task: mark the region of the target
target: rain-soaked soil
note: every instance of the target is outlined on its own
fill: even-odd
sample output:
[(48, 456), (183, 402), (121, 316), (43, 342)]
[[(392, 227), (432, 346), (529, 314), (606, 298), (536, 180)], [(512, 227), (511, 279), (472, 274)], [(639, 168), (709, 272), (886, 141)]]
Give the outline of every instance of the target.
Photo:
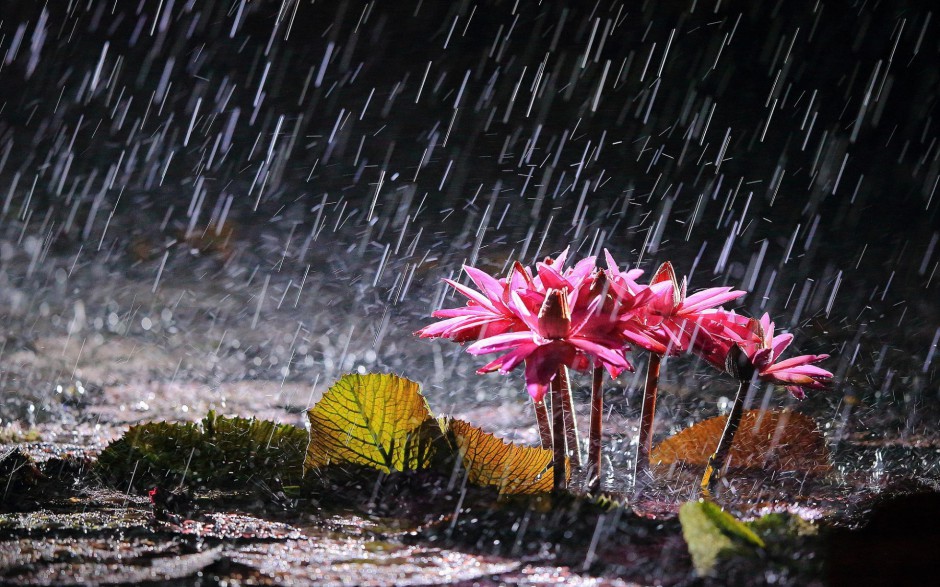
[[(900, 583), (917, 575), (940, 526), (935, 496), (940, 478), (940, 390), (935, 353), (940, 335), (937, 211), (938, 21), (929, 2), (864, 3), (849, 10), (820, 3), (600, 3), (272, 1), (4, 2), (0, 3), (0, 537), (0, 582), (15, 584), (696, 584)], [(737, 561), (715, 579), (697, 580), (675, 515), (681, 502), (695, 497), (696, 471), (659, 481), (638, 501), (629, 500), (645, 358), (636, 354), (636, 372), (606, 383), (606, 491), (623, 500), (621, 540), (601, 541), (597, 513), (560, 530), (561, 519), (475, 504), (464, 517), (445, 495), (387, 494), (430, 506), (395, 513), (368, 501), (326, 508), (268, 493), (189, 495), (198, 509), (168, 516), (142, 492), (106, 485), (92, 473), (96, 454), (135, 422), (201, 419), (210, 410), (304, 426), (304, 413), (343, 372), (389, 371), (419, 381), (434, 413), (456, 415), (512, 441), (535, 444), (537, 436), (520, 374), (477, 376), (478, 361), (451, 343), (413, 338), (435, 308), (460, 303), (439, 282), (469, 263), (500, 273), (516, 258), (526, 263), (569, 247), (576, 258), (609, 249), (624, 263), (650, 270), (670, 258), (694, 289), (724, 284), (752, 291), (737, 307), (752, 315), (769, 312), (802, 353), (829, 353), (834, 385), (799, 402), (768, 387), (749, 400), (752, 407), (790, 407), (815, 419), (826, 438), (833, 470), (815, 478), (782, 470), (734, 478), (717, 500), (746, 519), (786, 510), (819, 526), (817, 542), (794, 543), (793, 560)], [(721, 412), (734, 390), (729, 380), (685, 356), (664, 363), (656, 440)], [(588, 380), (575, 377), (577, 414), (586, 431)]]
[[(676, 517), (681, 502), (696, 498), (697, 471), (654, 484), (641, 501), (628, 504), (639, 515), (631, 527), (658, 519), (639, 543), (588, 548), (593, 534), (587, 528), (576, 536), (531, 533), (525, 549), (497, 546), (517, 539), (499, 531), (519, 525), (520, 513), (488, 521), (461, 519), (451, 528), (449, 518), (425, 514), (403, 518), (364, 507), (323, 511), (281, 503), (270, 495), (251, 505), (233, 495), (214, 496), (195, 516), (164, 520), (145, 494), (107, 487), (89, 472), (97, 452), (132, 423), (157, 420), (199, 420), (210, 410), (304, 425), (304, 409), (312, 405), (344, 367), (385, 370), (423, 360), (370, 353), (368, 343), (350, 344), (360, 323), (347, 316), (346, 360), (324, 337), (314, 337), (299, 323), (292, 330), (274, 315), (252, 327), (235, 319), (195, 332), (192, 322), (217, 319), (211, 314), (244, 291), (235, 280), (177, 280), (175, 276), (203, 263), (225, 277), (233, 265), (196, 254), (187, 263), (166, 270), (157, 296), (132, 270), (120, 277), (120, 290), (83, 282), (79, 272), (68, 283), (88, 307), (117, 310), (118, 324), (97, 328), (94, 321), (110, 319), (85, 315), (85, 324), (62, 336), (41, 319), (9, 336), (3, 352), (5, 396), (1, 454), (15, 448), (43, 467), (42, 491), (18, 500), (22, 487), (7, 486), (0, 522), (0, 567), (4, 581), (14, 584), (99, 584), (182, 581), (197, 584), (281, 584), (290, 582), (328, 584), (683, 584), (695, 578)], [(747, 519), (772, 512), (791, 512), (820, 525), (825, 532), (858, 527), (884, 491), (898, 495), (939, 490), (940, 440), (928, 432), (912, 432), (900, 437), (864, 427), (853, 418), (838, 428), (823, 426), (832, 452), (833, 471), (819, 479), (792, 473), (734, 479), (719, 499)], [(426, 374), (425, 392), (432, 406), (521, 442), (534, 443), (537, 437), (527, 402), (464, 401), (447, 405), (433, 367), (399, 372)], [(609, 413), (605, 421), (610, 471), (606, 488), (624, 499), (629, 489), (639, 385), (628, 380), (607, 389)], [(796, 583), (820, 576), (827, 543), (819, 542), (800, 556), (818, 557), (807, 570), (765, 565), (732, 575), (741, 583)], [(691, 391), (677, 377), (664, 385), (664, 393), (683, 399), (665, 401), (659, 438), (695, 420), (674, 416)], [(470, 388), (470, 370), (435, 348), (427, 364), (448, 360), (451, 385)], [(411, 340), (408, 330), (385, 333), (385, 344), (421, 356), (430, 345)], [(74, 322), (76, 310), (50, 292), (41, 298), (49, 318), (64, 316)], [(278, 345), (282, 354), (292, 353), (291, 371), (276, 378)], [(576, 393), (582, 430), (587, 429), (586, 392)], [(314, 324), (329, 319), (312, 311), (302, 316)], [(443, 522), (447, 532), (414, 535)], [(320, 309), (333, 319), (341, 316), (329, 307)], [(140, 322), (154, 315), (147, 330)], [(362, 358), (350, 355), (365, 346)], [(566, 551), (568, 539), (580, 542)], [(332, 369), (322, 364), (332, 356)]]

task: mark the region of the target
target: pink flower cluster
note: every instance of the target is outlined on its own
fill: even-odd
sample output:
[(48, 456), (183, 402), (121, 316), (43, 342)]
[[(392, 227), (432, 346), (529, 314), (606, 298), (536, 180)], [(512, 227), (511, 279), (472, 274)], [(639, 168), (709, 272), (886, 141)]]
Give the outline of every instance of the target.
[(475, 355), (502, 353), (477, 371), (481, 373), (496, 371), (507, 373), (524, 362), (527, 391), (537, 401), (541, 401), (561, 365), (582, 371), (602, 366), (614, 377), (633, 368), (626, 356), (632, 345), (659, 354), (695, 353), (716, 368), (741, 376), (739, 371), (726, 364), (730, 355), (746, 356), (751, 367), (746, 376), (786, 386), (798, 399), (803, 397), (803, 388), (822, 388), (833, 374), (813, 365), (828, 355), (805, 355), (777, 361), (792, 339), (792, 334), (774, 335), (774, 325), (766, 314), (758, 321), (719, 307), (747, 293), (727, 287), (710, 288), (687, 295), (686, 279), (678, 280), (669, 262), (661, 266), (648, 286), (636, 282), (643, 270), (621, 270), (606, 250), (606, 269), (597, 266), (595, 257), (588, 257), (566, 268), (567, 251), (536, 265), (534, 272), (516, 262), (507, 278), (496, 278), (476, 268), (465, 266), (464, 270), (477, 289), (449, 280), (444, 280), (469, 300), (464, 307), (438, 310), (432, 315), (443, 319), (416, 332), (420, 337), (444, 337), (461, 343), (474, 341), (466, 351)]

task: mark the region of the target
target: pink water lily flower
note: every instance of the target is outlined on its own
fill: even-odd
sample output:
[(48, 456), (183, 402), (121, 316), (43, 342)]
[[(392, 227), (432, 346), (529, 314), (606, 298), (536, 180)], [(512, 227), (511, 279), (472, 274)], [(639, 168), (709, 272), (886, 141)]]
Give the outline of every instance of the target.
[[(528, 328), (523, 331), (505, 333), (485, 338), (468, 347), (467, 352), (478, 355), (501, 352), (506, 352), (477, 371), (481, 373), (496, 371), (507, 373), (525, 361), (526, 390), (538, 403), (545, 396), (549, 385), (562, 365), (582, 371), (603, 365), (614, 378), (625, 370), (633, 370), (625, 355), (625, 345), (619, 338), (610, 336), (591, 319), (604, 299), (597, 296), (591, 303), (592, 311), (586, 312), (579, 322), (572, 321), (571, 302), (576, 292), (550, 288), (545, 293), (529, 291), (529, 299), (525, 301), (518, 291), (511, 292), (515, 308)], [(541, 303), (533, 303), (541, 295)]]
[[(646, 340), (632, 340), (639, 346), (657, 354), (675, 354), (696, 350), (696, 341), (700, 335), (707, 338), (710, 328), (721, 327), (716, 321), (718, 315), (702, 319), (719, 306), (743, 296), (746, 292), (727, 287), (707, 288), (687, 296), (687, 279), (678, 280), (671, 263), (665, 262), (659, 268), (648, 286), (642, 286), (633, 282), (629, 288), (648, 288), (651, 294), (648, 302), (635, 317), (646, 334)], [(608, 257), (608, 264), (613, 261)]]
[(802, 355), (783, 360), (779, 359), (793, 339), (793, 335), (788, 333), (774, 335), (774, 324), (766, 312), (759, 320), (751, 319), (728, 312), (722, 318), (723, 336), (713, 338), (708, 343), (713, 346), (704, 358), (719, 368), (726, 369), (725, 360), (732, 345), (736, 345), (747, 357), (757, 376), (761, 380), (784, 386), (796, 399), (803, 399), (805, 395), (804, 388), (815, 389), (824, 389), (834, 374), (813, 364), (828, 358), (828, 354), (812, 355)]
[(607, 267), (607, 273), (611, 284), (619, 290), (623, 290), (635, 294), (648, 286), (642, 285), (637, 282), (644, 272), (642, 269), (629, 269), (621, 271), (616, 261), (607, 249), (604, 250)]
[(515, 290), (523, 300), (532, 303), (535, 299), (540, 303), (547, 289), (553, 288), (569, 292), (573, 305), (583, 284), (592, 274), (594, 267), (594, 257), (583, 259), (573, 267), (560, 271), (556, 269), (563, 266), (569, 250), (565, 250), (554, 259), (546, 257), (544, 261), (538, 264), (535, 276), (518, 262), (514, 264), (509, 277), (498, 279), (477, 268), (464, 265), (463, 269), (477, 289), (459, 283), (450, 279), (443, 280), (469, 300), (464, 307), (437, 310), (432, 313), (433, 317), (445, 319), (418, 330), (415, 334), (422, 338), (448, 338), (459, 343), (471, 341), (508, 332), (523, 330), (527, 328), (513, 302), (510, 292)]
[[(613, 377), (632, 367), (626, 358), (627, 340), (621, 334), (628, 310), (637, 310), (650, 299), (646, 292), (613, 301), (606, 291), (600, 291), (605, 280), (604, 273), (596, 271), (595, 257), (585, 258), (569, 268), (564, 268), (567, 249), (554, 258), (549, 257), (537, 264), (535, 274), (517, 262), (507, 278), (498, 279), (476, 268), (465, 266), (464, 270), (476, 287), (466, 286), (449, 279), (444, 281), (469, 300), (464, 307), (434, 311), (433, 316), (444, 319), (423, 328), (415, 334), (424, 338), (445, 337), (458, 342), (476, 341), (466, 350), (474, 355), (504, 352), (501, 356), (479, 369), (479, 373), (498, 371), (507, 373), (525, 361), (527, 390), (536, 401), (541, 401), (559, 367), (564, 366), (583, 371), (603, 365)], [(612, 311), (612, 303), (616, 303), (617, 311)]]
[(649, 286), (637, 284), (634, 279), (642, 273), (641, 269), (622, 272), (608, 258), (608, 270), (599, 269), (593, 277), (589, 285), (589, 298), (603, 297), (589, 318), (588, 327), (595, 332), (607, 329), (606, 333), (612, 337), (619, 337), (625, 344), (634, 344), (646, 349), (655, 348), (665, 351), (665, 347), (658, 342), (659, 337), (658, 333), (648, 328), (643, 317), (649, 304), (667, 292), (668, 284)]
[(496, 278), (474, 267), (464, 266), (463, 270), (477, 287), (478, 291), (449, 279), (443, 280), (469, 300), (465, 307), (436, 310), (432, 316), (445, 319), (418, 330), (415, 334), (423, 338), (432, 338), (443, 337), (461, 343), (520, 329), (526, 327), (513, 307), (509, 294), (510, 280)]

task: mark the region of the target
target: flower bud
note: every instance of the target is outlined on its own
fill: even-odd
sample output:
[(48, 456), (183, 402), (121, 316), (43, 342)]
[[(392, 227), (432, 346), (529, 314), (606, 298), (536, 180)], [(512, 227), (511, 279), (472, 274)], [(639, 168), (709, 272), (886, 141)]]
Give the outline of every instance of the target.
[(558, 339), (566, 337), (569, 333), (571, 324), (571, 316), (567, 297), (561, 290), (549, 289), (543, 302), (538, 315), (538, 320), (541, 336), (550, 339)]

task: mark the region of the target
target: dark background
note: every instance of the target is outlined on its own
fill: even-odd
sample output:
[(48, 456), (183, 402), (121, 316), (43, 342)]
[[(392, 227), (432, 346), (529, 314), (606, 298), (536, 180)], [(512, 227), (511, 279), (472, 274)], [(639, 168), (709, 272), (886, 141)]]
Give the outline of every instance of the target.
[[(795, 333), (798, 350), (833, 354), (825, 365), (838, 376), (833, 390), (813, 395), (803, 406), (840, 431), (869, 429), (890, 437), (922, 434), (937, 428), (938, 249), (938, 18), (930, 3), (904, 2), (360, 2), (242, 2), (238, 1), (38, 2), (5, 0), (0, 7), (0, 299), (10, 348), (53, 333), (135, 337), (181, 353), (184, 376), (209, 381), (269, 379), (325, 383), (349, 368), (392, 370), (425, 382), (432, 405), (444, 407), (520, 397), (521, 379), (473, 376), (476, 361), (452, 345), (413, 340), (410, 335), (446, 300), (439, 278), (456, 274), (464, 261), (498, 272), (517, 256), (527, 262), (570, 245), (579, 257), (609, 248), (623, 262), (649, 269), (670, 258), (695, 288), (726, 284), (751, 290), (741, 310), (771, 313), (779, 326)], [(681, 358), (669, 373), (685, 402), (664, 409), (678, 417), (711, 410), (727, 382)], [(62, 376), (7, 371), (3, 384), (11, 399), (29, 385), (49, 386)], [(635, 378), (614, 385), (629, 410), (635, 409)], [(136, 308), (154, 317), (152, 328), (142, 328)], [(70, 330), (80, 300), (84, 321)]]

